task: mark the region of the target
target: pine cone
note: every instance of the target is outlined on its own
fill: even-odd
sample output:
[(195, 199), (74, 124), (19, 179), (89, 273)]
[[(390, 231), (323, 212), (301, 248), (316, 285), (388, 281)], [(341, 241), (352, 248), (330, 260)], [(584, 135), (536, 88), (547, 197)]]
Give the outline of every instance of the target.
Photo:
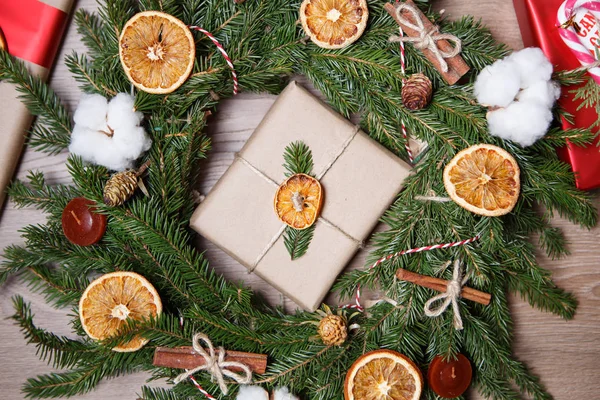
[(346, 340), (348, 335), (347, 330), (347, 321), (343, 316), (335, 315), (328, 315), (321, 320), (318, 327), (318, 333), (324, 344), (328, 346), (333, 345), (341, 346)]
[(404, 85), (401, 92), (403, 104), (409, 109), (415, 111), (425, 108), (431, 100), (433, 88), (430, 79), (421, 73), (411, 75)]
[(138, 187), (137, 176), (136, 171), (125, 171), (114, 174), (108, 181), (105, 186), (103, 195), (105, 204), (113, 207), (122, 205), (126, 201), (133, 195)]

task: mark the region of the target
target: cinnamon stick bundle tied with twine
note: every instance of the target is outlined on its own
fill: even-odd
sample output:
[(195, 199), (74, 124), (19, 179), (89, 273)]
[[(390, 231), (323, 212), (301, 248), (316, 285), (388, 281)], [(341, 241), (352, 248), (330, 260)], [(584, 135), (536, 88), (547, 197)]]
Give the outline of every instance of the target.
[(387, 3), (384, 7), (400, 26), (401, 31), (407, 35), (391, 36), (390, 42), (412, 43), (416, 48), (421, 50), (428, 59), (441, 74), (448, 84), (454, 84), (469, 71), (469, 67), (460, 55), (462, 48), (462, 41), (455, 35), (440, 32), (439, 27), (433, 24), (418, 8), (412, 0), (407, 0), (406, 2), (393, 4)]

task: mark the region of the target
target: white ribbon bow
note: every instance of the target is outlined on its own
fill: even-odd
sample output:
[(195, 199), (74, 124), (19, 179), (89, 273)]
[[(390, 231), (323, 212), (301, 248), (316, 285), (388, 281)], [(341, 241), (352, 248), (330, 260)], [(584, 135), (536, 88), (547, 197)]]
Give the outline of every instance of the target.
[[(248, 366), (242, 363), (238, 362), (225, 361), (225, 350), (222, 346), (218, 348), (219, 352), (218, 357), (215, 353), (215, 350), (211, 341), (205, 334), (198, 333), (193, 336), (193, 349), (205, 359), (205, 364), (183, 373), (175, 378), (174, 383), (177, 384), (200, 371), (208, 371), (211, 375), (211, 379), (217, 381), (221, 391), (224, 395), (228, 395), (228, 389), (223, 376), (230, 378), (239, 384), (250, 384), (252, 381), (252, 371)], [(226, 368), (235, 367), (242, 369), (245, 374), (235, 374)], [(202, 341), (208, 348), (208, 353), (201, 344)]]
[[(402, 3), (396, 7), (396, 11), (398, 22), (415, 31), (420, 35), (418, 37), (398, 36), (392, 36), (389, 42), (407, 42), (412, 43), (417, 48), (422, 50), (427, 49), (431, 51), (436, 57), (443, 72), (448, 72), (448, 65), (444, 58), (450, 58), (459, 54), (462, 49), (462, 44), (459, 38), (450, 34), (441, 34), (438, 27), (434, 26), (430, 30), (426, 30), (423, 22), (420, 17), (418, 9), (406, 3)], [(454, 49), (448, 52), (440, 50), (436, 42), (440, 40), (445, 40), (454, 43)], [(402, 15), (403, 10), (409, 11), (412, 15), (416, 25)]]
[[(460, 260), (456, 259), (454, 263), (453, 278), (448, 283), (446, 292), (435, 296), (428, 300), (425, 304), (424, 310), (426, 315), (429, 317), (436, 317), (441, 315), (448, 307), (451, 303), (454, 313), (453, 321), (455, 329), (463, 330), (463, 324), (458, 303), (459, 298), (462, 290), (462, 286), (467, 282), (468, 276), (461, 280)], [(436, 308), (432, 308), (434, 302), (443, 300), (443, 303)]]

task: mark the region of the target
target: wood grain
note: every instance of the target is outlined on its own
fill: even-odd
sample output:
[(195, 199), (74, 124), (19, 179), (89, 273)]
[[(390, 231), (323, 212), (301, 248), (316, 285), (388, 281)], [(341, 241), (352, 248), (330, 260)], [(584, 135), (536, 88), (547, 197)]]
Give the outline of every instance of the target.
[[(560, 218), (554, 218), (553, 225), (563, 229), (570, 244), (571, 255), (563, 260), (549, 260), (540, 255), (541, 264), (552, 271), (557, 285), (573, 292), (581, 303), (574, 321), (566, 322), (557, 317), (541, 312), (519, 299), (511, 299), (515, 330), (514, 354), (540, 376), (542, 381), (557, 400), (598, 399), (600, 391), (600, 376), (598, 365), (600, 355), (600, 227), (588, 232)], [(21, 283), (13, 279), (0, 292), (0, 374), (1, 398), (9, 400), (24, 399), (19, 389), (25, 378), (53, 370), (37, 359), (35, 347), (26, 345), (22, 335), (7, 317), (12, 314), (11, 295), (20, 294), (33, 303), (37, 324), (58, 333), (72, 337), (67, 315), (71, 310), (55, 310), (47, 305), (41, 296), (32, 293)], [(203, 164), (204, 171), (198, 183), (200, 190), (206, 194), (223, 173), (266, 112), (274, 100), (273, 96), (242, 94), (219, 105), (218, 111), (210, 121), (210, 134), (213, 141), (213, 149), (208, 161)], [(482, 19), (491, 29), (496, 38), (515, 48), (523, 47), (511, 0), (435, 0), (434, 5), (438, 10), (445, 9), (449, 18), (470, 14)], [(274, 304), (284, 304), (288, 310), (295, 308), (292, 303), (211, 244), (199, 238), (198, 247), (206, 250), (206, 255), (214, 268), (231, 280), (243, 281), (264, 295)], [(44, 222), (44, 214), (32, 209), (17, 210), (10, 201), (0, 216), (0, 249), (11, 244), (24, 243), (17, 231), (26, 225)], [(64, 163), (67, 155), (49, 156), (26, 149), (16, 176), (23, 179), (29, 170), (42, 170), (50, 183), (68, 183), (70, 179)], [(102, 382), (96, 391), (76, 398), (81, 400), (135, 399), (149, 374), (141, 373)], [(70, 109), (74, 108), (80, 96), (76, 83), (63, 63), (59, 63), (52, 73), (51, 84)], [(61, 50), (61, 58), (73, 50), (84, 51), (75, 27), (71, 24)], [(363, 268), (368, 248), (355, 256), (348, 269)], [(78, 6), (92, 11), (96, 6), (95, 0), (79, 0)], [(600, 200), (596, 196), (595, 204), (600, 207)], [(478, 395), (473, 394), (468, 398), (479, 399)]]

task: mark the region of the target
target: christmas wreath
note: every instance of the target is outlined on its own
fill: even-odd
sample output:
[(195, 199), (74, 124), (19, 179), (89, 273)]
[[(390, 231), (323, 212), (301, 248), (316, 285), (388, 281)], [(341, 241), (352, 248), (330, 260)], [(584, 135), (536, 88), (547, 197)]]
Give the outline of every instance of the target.
[[(475, 81), (479, 72), (510, 53), (506, 47), (495, 42), (484, 26), (469, 16), (452, 22), (426, 10), (428, 19), (461, 42), (460, 55), (471, 69), (464, 85), (449, 85), (443, 72), (416, 45), (401, 46), (389, 37), (398, 34), (398, 23), (385, 12), (383, 1), (339, 1), (341, 9), (354, 6), (355, 20), (342, 16), (350, 27), (343, 42), (317, 28), (320, 16), (297, 17), (311, 1), (269, 0), (224, 1), (220, 0), (105, 0), (94, 14), (79, 9), (74, 19), (89, 53), (68, 55), (65, 62), (89, 98), (88, 110), (73, 119), (50, 88), (28, 74), (24, 65), (0, 50), (0, 79), (16, 84), (23, 100), (37, 119), (28, 144), (39, 151), (56, 154), (71, 146), (72, 153), (67, 162), (73, 185), (46, 185), (43, 174), (32, 171), (27, 182), (14, 182), (8, 193), (19, 206), (34, 206), (48, 213), (48, 223), (24, 228), (25, 246), (8, 246), (0, 273), (0, 283), (16, 273), (58, 308), (73, 307), (73, 328), (80, 340), (59, 336), (35, 325), (29, 304), (18, 295), (14, 300), (16, 321), (44, 361), (67, 371), (30, 378), (22, 390), (32, 398), (72, 396), (92, 390), (101, 380), (144, 369), (154, 378), (174, 379), (177, 384), (167, 389), (143, 387), (141, 399), (183, 399), (198, 396), (198, 390), (222, 397), (239, 389), (228, 382), (249, 383), (248, 375), (233, 373), (226, 368), (259, 371), (252, 381), (269, 389), (284, 386), (308, 399), (360, 399), (395, 390), (406, 390), (394, 398), (419, 398), (422, 385), (421, 369), (429, 365), (430, 384), (424, 387), (420, 398), (455, 397), (463, 393), (444, 392), (431, 378), (432, 371), (448, 363), (468, 377), (485, 398), (519, 398), (521, 393), (537, 399), (550, 398), (536, 377), (511, 354), (512, 326), (507, 294), (518, 293), (533, 306), (570, 320), (576, 311), (576, 299), (555, 286), (548, 272), (536, 264), (537, 246), (553, 258), (567, 254), (564, 236), (548, 222), (554, 212), (587, 229), (596, 224), (597, 214), (586, 194), (577, 190), (569, 167), (558, 159), (554, 149), (567, 143), (589, 144), (595, 135), (586, 129), (565, 130), (553, 124), (546, 135), (527, 147), (502, 138), (503, 127), (495, 125), (500, 134), (489, 134), (486, 108), (479, 104), (489, 82)], [(407, 162), (411, 159), (403, 129), (428, 145), (383, 220), (389, 228), (373, 237), (375, 246), (366, 269), (342, 274), (333, 288), (344, 298), (352, 298), (359, 288), (378, 288), (384, 299), (364, 311), (361, 305), (290, 314), (269, 306), (248, 288), (228, 282), (212, 270), (206, 257), (193, 246), (189, 223), (195, 204), (194, 186), (210, 147), (210, 138), (203, 133), (218, 102), (240, 91), (279, 93), (291, 75), (303, 74), (319, 89), (334, 109), (346, 117), (358, 112), (362, 130)], [(189, 54), (173, 78), (141, 73), (133, 51), (135, 40), (124, 42), (126, 34), (144, 14), (169, 20), (159, 27), (159, 41)], [(493, 155), (512, 184), (509, 198), (499, 201), (495, 211), (474, 204), (453, 181), (465, 159)], [(136, 138), (132, 155), (111, 146), (109, 166), (76, 142), (95, 129), (92, 108), (116, 122), (104, 134), (117, 138), (124, 131)], [(96, 325), (94, 310), (108, 297), (128, 296), (135, 289), (136, 307), (112, 309), (126, 323), (107, 336)], [(153, 364), (154, 351), (190, 346), (193, 337), (194, 355), (203, 357), (204, 366), (179, 376), (183, 370)], [(364, 366), (372, 362), (398, 371), (399, 384), (381, 372), (391, 386), (372, 391)], [(269, 367), (260, 371), (261, 356), (250, 354), (254, 361), (240, 365), (221, 356), (226, 350), (213, 348), (212, 342), (229, 350), (267, 354)], [(80, 212), (91, 213), (99, 230), (83, 238), (69, 233), (64, 224), (80, 224)], [(443, 299), (455, 312), (422, 313), (432, 295), (431, 286), (442, 285)], [(586, 81), (585, 71), (555, 73), (553, 79), (566, 86)], [(295, 160), (292, 145), (285, 160), (300, 172), (311, 171)], [(189, 26), (193, 29), (177, 40), (166, 44), (169, 33)], [(597, 104), (597, 89), (580, 92), (591, 104)], [(492, 115), (505, 99), (491, 96)], [(110, 171), (135, 166), (139, 168), (112, 175)], [(436, 251), (405, 251), (429, 245)], [(149, 50), (153, 57), (163, 57), (159, 47)], [(147, 318), (126, 318), (132, 312), (143, 314)], [(447, 193), (454, 201), (434, 201)], [(533, 236), (540, 238), (536, 247), (527, 239)], [(427, 10), (427, 1), (418, 1), (419, 8)], [(145, 192), (134, 192), (141, 181)], [(468, 293), (461, 276), (468, 277)]]

